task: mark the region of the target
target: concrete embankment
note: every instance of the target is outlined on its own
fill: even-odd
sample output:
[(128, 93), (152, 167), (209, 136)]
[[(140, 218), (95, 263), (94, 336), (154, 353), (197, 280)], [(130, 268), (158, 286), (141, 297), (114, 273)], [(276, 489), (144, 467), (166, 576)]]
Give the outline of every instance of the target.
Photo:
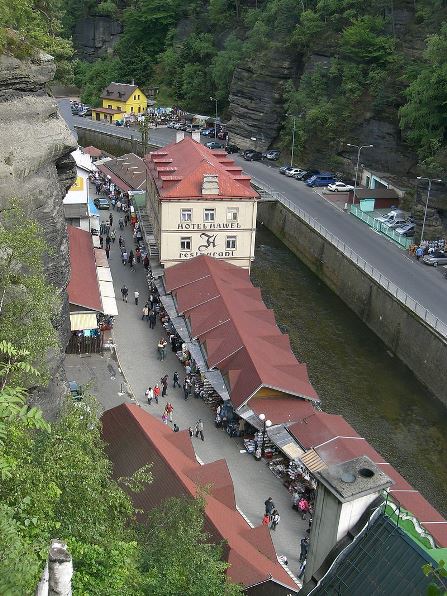
[(262, 223), (272, 232), (338, 295), (386, 345), (395, 354), (410, 368), (419, 380), (447, 406), (447, 391), (445, 385), (445, 371), (447, 371), (447, 342), (413, 312), (406, 307), (320, 234), (284, 205), (275, 201), (258, 203), (258, 221)]
[[(91, 145), (100, 148), (108, 153), (112, 155), (119, 156), (128, 153), (134, 153), (142, 157), (143, 155), (142, 144), (140, 140), (135, 137), (139, 137), (139, 132), (135, 130), (135, 135), (130, 138), (120, 137), (106, 130), (100, 131), (84, 128), (76, 126), (76, 131), (78, 135), (78, 141), (80, 145), (86, 147)], [(151, 145), (149, 141), (149, 150), (159, 149), (159, 145)]]

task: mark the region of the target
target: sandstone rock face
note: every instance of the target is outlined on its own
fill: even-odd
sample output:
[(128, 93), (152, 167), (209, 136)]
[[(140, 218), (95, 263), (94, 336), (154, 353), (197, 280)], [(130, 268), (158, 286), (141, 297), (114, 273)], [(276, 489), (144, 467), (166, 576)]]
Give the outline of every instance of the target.
[(230, 107), (231, 119), (227, 126), (229, 133), (230, 142), (236, 144), (242, 149), (252, 148), (261, 151), (265, 151), (277, 136), (281, 125), (284, 112), (283, 101), (283, 91), (284, 83), (293, 76), (293, 68), (290, 61), (286, 59), (279, 60), (275, 59), (262, 66), (249, 64), (241, 65), (235, 70), (230, 91)]
[(17, 198), (30, 216), (38, 221), (44, 229), (47, 242), (52, 250), (45, 264), (47, 277), (60, 292), (63, 305), (59, 317), (53, 322), (61, 340), (61, 352), (49, 355), (53, 381), (48, 389), (36, 392), (33, 399), (43, 408), (47, 416), (52, 417), (57, 413), (62, 393), (61, 379), (59, 370), (70, 331), (66, 290), (70, 272), (66, 226), (61, 203), (76, 174), (75, 163), (70, 154), (76, 147), (75, 139), (58, 113), (56, 101), (46, 93), (45, 84), (54, 77), (55, 67), (50, 56), (42, 54), (37, 58), (27, 61), (20, 61), (10, 56), (0, 56), (0, 216), (11, 198)]
[(118, 41), (123, 31), (123, 27), (120, 22), (108, 17), (94, 16), (89, 16), (82, 19), (77, 22), (73, 33), (73, 41), (77, 54), (80, 59), (92, 62), (101, 57), (105, 56), (111, 52)]

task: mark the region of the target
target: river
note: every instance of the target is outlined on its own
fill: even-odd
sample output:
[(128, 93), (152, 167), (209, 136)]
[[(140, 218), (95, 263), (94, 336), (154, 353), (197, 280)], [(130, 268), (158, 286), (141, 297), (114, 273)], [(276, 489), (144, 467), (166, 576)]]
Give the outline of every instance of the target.
[(289, 334), (293, 350), (299, 360), (307, 364), (310, 378), (321, 399), (323, 411), (343, 415), (361, 435), (367, 439), (393, 466), (445, 516), (447, 515), (447, 408), (422, 385), (408, 368), (389, 352), (385, 345), (337, 296), (267, 229), (261, 225), (257, 231), (255, 259), (251, 273), (252, 282), (261, 288), (265, 304), (274, 310), (277, 322), (281, 329)]

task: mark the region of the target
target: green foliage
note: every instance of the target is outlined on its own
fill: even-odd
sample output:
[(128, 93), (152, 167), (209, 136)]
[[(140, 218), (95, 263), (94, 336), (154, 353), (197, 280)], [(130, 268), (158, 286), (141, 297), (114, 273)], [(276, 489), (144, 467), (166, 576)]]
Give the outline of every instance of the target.
[(239, 587), (227, 581), (224, 572), (228, 565), (221, 560), (221, 548), (209, 543), (209, 536), (203, 531), (204, 515), (204, 503), (203, 499), (171, 498), (150, 512), (147, 525), (141, 528), (141, 541), (143, 545), (143, 568), (145, 572), (145, 593), (155, 596), (177, 596), (181, 594), (187, 596), (240, 596), (243, 592)]
[(427, 46), (423, 56), (424, 62), (415, 69), (410, 69), (407, 74), (411, 81), (405, 93), (408, 102), (399, 110), (400, 124), (404, 134), (409, 141), (417, 150), (422, 162), (432, 162), (431, 168), (436, 170), (436, 162), (438, 162), (438, 168), (443, 169), (441, 156), (447, 133), (447, 63), (445, 59), (447, 52), (447, 23), (445, 23), (438, 34), (430, 36), (427, 41)]
[(432, 577), (433, 579), (427, 590), (427, 596), (446, 596), (447, 592), (447, 572), (444, 560), (440, 560), (436, 568), (431, 564), (428, 563), (422, 566), (422, 571), (426, 577)]
[[(41, 373), (44, 383), (46, 379), (46, 361), (49, 349), (56, 347), (58, 342), (56, 332), (52, 324), (52, 319), (59, 311), (59, 299), (54, 287), (45, 280), (43, 263), (47, 253), (47, 246), (41, 229), (36, 222), (26, 217), (24, 211), (13, 204), (10, 209), (3, 211), (0, 226), (0, 297), (3, 296), (3, 305), (0, 320), (0, 337), (13, 338), (16, 348), (28, 352), (30, 360)], [(21, 383), (27, 385), (26, 371), (22, 370)]]
[(93, 107), (101, 106), (100, 97), (102, 90), (108, 86), (112, 81), (126, 82), (130, 82), (130, 79), (121, 77), (122, 65), (118, 58), (110, 59), (103, 58), (92, 63), (77, 61), (75, 68), (75, 84), (82, 88), (81, 101)]
[(388, 36), (383, 35), (384, 27), (384, 21), (381, 17), (364, 16), (354, 21), (351, 25), (344, 29), (340, 39), (340, 51), (341, 55), (350, 60), (363, 64), (381, 64), (388, 61), (394, 49), (394, 40)]

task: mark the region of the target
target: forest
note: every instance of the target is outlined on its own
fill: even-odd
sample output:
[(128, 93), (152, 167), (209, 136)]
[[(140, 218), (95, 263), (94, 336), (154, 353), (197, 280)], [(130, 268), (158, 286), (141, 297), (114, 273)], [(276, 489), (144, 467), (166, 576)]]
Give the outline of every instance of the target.
[[(58, 79), (79, 85), (85, 103), (98, 104), (100, 91), (113, 79), (128, 83), (133, 79), (141, 86), (159, 87), (159, 104), (177, 105), (186, 110), (207, 113), (211, 112), (210, 95), (218, 99), (224, 119), (230, 117), (229, 100), (233, 75), (237, 66), (248, 63), (256, 70), (280, 56), (294, 65), (296, 75), (289, 80), (283, 91), (284, 113), (299, 114), (296, 133), (298, 152), (318, 151), (329, 145), (334, 153), (347, 128), (353, 128), (367, 114), (377, 114), (399, 125), (402, 138), (415, 153), (424, 172), (442, 175), (447, 169), (446, 133), (447, 129), (447, 3), (442, 0), (189, 0), (13, 0), (1, 9), (0, 47), (22, 55), (39, 46), (55, 56), (58, 63)], [(123, 33), (111, 56), (87, 63), (77, 59), (71, 40), (76, 21), (85, 16), (105, 16), (123, 22)], [(278, 140), (284, 147), (290, 137), (291, 121), (286, 118)], [(303, 68), (309, 59), (317, 55), (327, 56), (328, 60), (311, 68)]]

